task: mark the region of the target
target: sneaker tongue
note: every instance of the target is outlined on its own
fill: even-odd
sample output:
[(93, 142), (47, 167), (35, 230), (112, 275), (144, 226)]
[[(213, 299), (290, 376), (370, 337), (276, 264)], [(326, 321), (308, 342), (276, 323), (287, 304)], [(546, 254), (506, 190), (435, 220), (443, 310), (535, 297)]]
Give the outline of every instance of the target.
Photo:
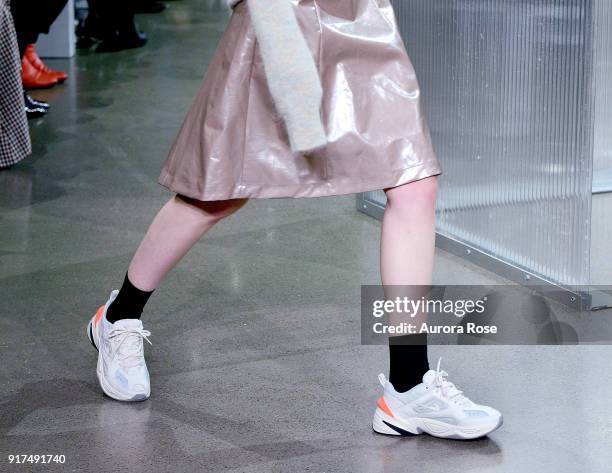
[(114, 328), (131, 330), (129, 329), (142, 329), (143, 327), (141, 320), (137, 319), (121, 319), (112, 324)]
[(436, 371), (434, 370), (430, 370), (426, 372), (423, 377), (423, 383), (424, 383), (428, 385), (432, 385), (436, 376)]

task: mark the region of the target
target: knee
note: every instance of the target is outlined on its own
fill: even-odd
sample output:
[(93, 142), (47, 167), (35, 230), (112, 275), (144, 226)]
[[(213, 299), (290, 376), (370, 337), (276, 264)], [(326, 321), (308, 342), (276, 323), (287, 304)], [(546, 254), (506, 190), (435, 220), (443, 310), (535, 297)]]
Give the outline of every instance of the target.
[(387, 200), (388, 200), (387, 207), (393, 211), (410, 213), (419, 212), (429, 212), (435, 210), (437, 195), (437, 177), (433, 176), (386, 190)]
[(176, 198), (182, 202), (187, 204), (199, 210), (206, 221), (215, 223), (234, 214), (247, 203), (248, 199), (237, 199), (214, 201), (201, 201), (177, 194)]

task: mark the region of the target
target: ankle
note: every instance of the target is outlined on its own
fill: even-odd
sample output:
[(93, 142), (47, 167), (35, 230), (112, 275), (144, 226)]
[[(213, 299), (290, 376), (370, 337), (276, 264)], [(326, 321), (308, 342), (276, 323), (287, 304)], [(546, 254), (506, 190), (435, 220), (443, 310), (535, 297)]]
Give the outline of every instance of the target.
[(134, 286), (126, 273), (123, 284), (116, 298), (109, 306), (106, 313), (106, 318), (108, 322), (113, 323), (122, 319), (140, 319), (145, 306), (153, 291), (144, 291)]
[(423, 375), (429, 370), (427, 339), (427, 334), (419, 334), (415, 335), (407, 335), (389, 338), (389, 355), (390, 359), (389, 372), (389, 381), (398, 393), (406, 392), (422, 382)]

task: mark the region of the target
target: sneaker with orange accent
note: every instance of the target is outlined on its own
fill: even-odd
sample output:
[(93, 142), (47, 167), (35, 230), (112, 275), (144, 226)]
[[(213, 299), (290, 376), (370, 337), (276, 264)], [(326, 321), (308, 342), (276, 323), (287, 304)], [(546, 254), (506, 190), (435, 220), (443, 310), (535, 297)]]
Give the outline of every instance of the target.
[(477, 404), (468, 399), (455, 385), (445, 378), (449, 375), (440, 369), (440, 360), (436, 370), (430, 370), (424, 375), (422, 383), (404, 393), (398, 393), (384, 375), (379, 375), (379, 380), (384, 389), (384, 393), (378, 400), (373, 422), (373, 429), (378, 433), (396, 436), (404, 436), (425, 433), (437, 437), (451, 439), (473, 439), (485, 436), (500, 427), (503, 422), (503, 417), (498, 411), (490, 407)]
[(87, 333), (89, 340), (98, 351), (97, 376), (101, 387), (105, 394), (114, 399), (121, 401), (142, 401), (148, 399), (150, 395), (150, 379), (144, 356), (144, 348), (143, 339), (150, 343), (148, 337), (152, 334), (143, 328), (142, 322), (137, 319), (123, 319), (111, 324), (106, 318), (106, 311), (119, 292), (114, 289), (105, 305), (101, 306), (88, 324)]

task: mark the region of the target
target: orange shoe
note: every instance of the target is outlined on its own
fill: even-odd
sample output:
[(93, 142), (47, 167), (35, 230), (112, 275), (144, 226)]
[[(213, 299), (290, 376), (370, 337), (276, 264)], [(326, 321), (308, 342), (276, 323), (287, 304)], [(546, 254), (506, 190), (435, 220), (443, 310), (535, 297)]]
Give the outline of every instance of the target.
[(52, 87), (58, 83), (57, 77), (49, 74), (34, 67), (29, 61), (25, 55), (24, 56), (21, 63), (21, 75), (23, 87), (26, 89), (31, 89), (48, 88)]
[(35, 44), (29, 44), (26, 48), (24, 57), (25, 56), (32, 65), (37, 69), (51, 76), (55, 76), (58, 83), (62, 83), (67, 80), (68, 76), (65, 72), (51, 69), (45, 65), (38, 55), (35, 48)]

